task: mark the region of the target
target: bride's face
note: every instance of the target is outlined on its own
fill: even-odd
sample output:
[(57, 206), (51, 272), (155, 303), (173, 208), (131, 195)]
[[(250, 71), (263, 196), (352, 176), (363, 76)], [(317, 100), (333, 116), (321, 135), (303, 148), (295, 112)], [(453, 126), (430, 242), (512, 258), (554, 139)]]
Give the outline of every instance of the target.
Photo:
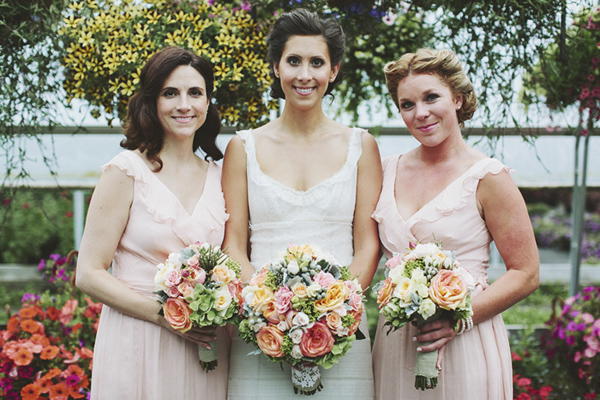
[(339, 70), (339, 65), (332, 65), (327, 44), (323, 36), (300, 36), (296, 35), (289, 38), (284, 48), (280, 62), (274, 66), (275, 73), (280, 79), (282, 89), (285, 95), (286, 103), (292, 106), (303, 108), (319, 106), (330, 82), (334, 80)]

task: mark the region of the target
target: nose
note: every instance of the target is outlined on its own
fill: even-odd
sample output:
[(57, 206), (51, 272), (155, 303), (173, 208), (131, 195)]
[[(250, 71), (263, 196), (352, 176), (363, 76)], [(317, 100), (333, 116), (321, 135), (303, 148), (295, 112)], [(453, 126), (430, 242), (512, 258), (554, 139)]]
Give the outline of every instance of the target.
[(428, 117), (430, 113), (428, 108), (425, 104), (419, 103), (418, 102), (415, 106), (415, 116), (419, 119), (424, 119)]
[(182, 95), (184, 96), (179, 96), (179, 100), (177, 103), (177, 109), (180, 110), (186, 111), (190, 109), (191, 107), (190, 103), (187, 97), (188, 96)]
[(303, 64), (300, 68), (299, 70), (297, 79), (300, 81), (307, 81), (311, 79), (310, 66), (307, 64)]

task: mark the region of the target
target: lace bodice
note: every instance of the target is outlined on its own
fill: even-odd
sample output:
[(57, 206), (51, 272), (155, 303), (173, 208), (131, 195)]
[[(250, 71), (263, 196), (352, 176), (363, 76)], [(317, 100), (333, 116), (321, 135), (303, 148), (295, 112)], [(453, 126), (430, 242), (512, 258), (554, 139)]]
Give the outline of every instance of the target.
[(256, 270), (277, 257), (277, 253), (284, 250), (290, 244), (313, 244), (332, 255), (340, 263), (349, 265), (353, 255), (353, 234), (352, 230), (356, 197), (357, 173), (357, 163), (362, 153), (360, 129), (354, 128), (349, 139), (345, 163), (334, 175), (306, 191), (299, 191), (282, 184), (264, 173), (258, 163), (253, 132), (249, 130), (237, 132), (244, 141), (247, 159), (248, 191), (251, 257), (252, 264)]

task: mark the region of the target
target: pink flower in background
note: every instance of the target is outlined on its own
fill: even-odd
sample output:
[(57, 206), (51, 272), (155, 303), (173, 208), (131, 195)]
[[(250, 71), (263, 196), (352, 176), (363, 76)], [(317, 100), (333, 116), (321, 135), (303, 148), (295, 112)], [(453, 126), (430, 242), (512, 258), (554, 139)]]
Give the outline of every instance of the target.
[(76, 309), (78, 305), (78, 301), (75, 299), (69, 299), (62, 308), (60, 318), (59, 316), (59, 321), (64, 324), (68, 324), (71, 320), (73, 315), (73, 313)]

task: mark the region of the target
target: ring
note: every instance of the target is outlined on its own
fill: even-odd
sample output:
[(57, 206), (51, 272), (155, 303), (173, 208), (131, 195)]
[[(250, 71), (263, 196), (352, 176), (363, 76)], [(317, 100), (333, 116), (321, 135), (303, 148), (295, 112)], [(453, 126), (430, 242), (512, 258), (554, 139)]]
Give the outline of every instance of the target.
[(439, 367), (437, 369), (439, 374), (442, 370), (442, 369), (443, 368)]

